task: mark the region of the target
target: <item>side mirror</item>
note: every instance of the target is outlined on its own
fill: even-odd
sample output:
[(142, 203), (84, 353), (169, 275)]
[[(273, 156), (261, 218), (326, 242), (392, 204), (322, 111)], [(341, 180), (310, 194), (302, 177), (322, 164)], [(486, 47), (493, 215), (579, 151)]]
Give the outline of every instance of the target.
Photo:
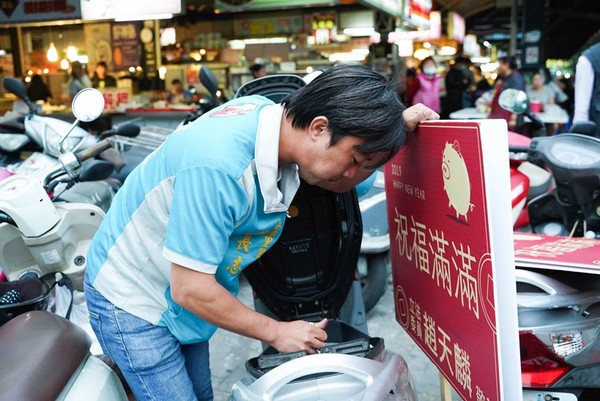
[(512, 89), (505, 89), (500, 95), (498, 101), (500, 106), (504, 109), (513, 113), (520, 114), (525, 113), (528, 108), (528, 98), (526, 93), (520, 90)]
[(102, 113), (104, 109), (104, 98), (101, 92), (93, 88), (85, 88), (77, 93), (74, 97), (72, 103), (72, 111), (78, 121), (89, 122), (98, 118)]
[(531, 112), (529, 105), (528, 95), (523, 91), (514, 89), (504, 89), (501, 93), (498, 99), (498, 102), (501, 108), (516, 114), (523, 114), (530, 119), (533, 124), (540, 130), (539, 136), (546, 136), (546, 129), (544, 123), (539, 116)]
[(218, 89), (218, 80), (213, 73), (208, 67), (202, 66), (199, 73), (199, 79), (201, 83), (216, 100)]
[(59, 148), (61, 153), (64, 153), (64, 149), (63, 144), (70, 133), (80, 121), (89, 122), (98, 118), (102, 113), (104, 109), (104, 97), (99, 90), (92, 88), (85, 88), (78, 92), (74, 97), (72, 103), (72, 111), (76, 119), (69, 130), (61, 139), (59, 143)]

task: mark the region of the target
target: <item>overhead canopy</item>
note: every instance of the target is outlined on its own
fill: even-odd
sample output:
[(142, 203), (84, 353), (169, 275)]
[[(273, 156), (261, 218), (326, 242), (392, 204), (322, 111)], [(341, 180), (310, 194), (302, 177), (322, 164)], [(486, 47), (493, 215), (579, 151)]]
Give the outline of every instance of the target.
[[(572, 58), (588, 45), (590, 41), (600, 40), (600, 1), (570, 0), (548, 0), (545, 8), (544, 41), (546, 58), (555, 59), (559, 58), (566, 59)], [(508, 48), (510, 29), (510, 19), (513, 0), (434, 0), (434, 9), (455, 11), (465, 17), (467, 33), (471, 33), (483, 38), (494, 35), (499, 40)], [(518, 0), (518, 30), (522, 27), (523, 6), (524, 0)]]

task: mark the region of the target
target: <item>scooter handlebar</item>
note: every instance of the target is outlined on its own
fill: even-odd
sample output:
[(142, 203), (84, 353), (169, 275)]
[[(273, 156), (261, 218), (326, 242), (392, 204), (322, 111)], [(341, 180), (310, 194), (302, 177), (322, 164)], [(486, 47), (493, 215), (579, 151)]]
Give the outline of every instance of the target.
[(98, 155), (104, 151), (112, 147), (112, 145), (107, 139), (103, 139), (105, 140), (100, 141), (94, 145), (79, 152), (75, 152), (75, 158), (81, 163)]

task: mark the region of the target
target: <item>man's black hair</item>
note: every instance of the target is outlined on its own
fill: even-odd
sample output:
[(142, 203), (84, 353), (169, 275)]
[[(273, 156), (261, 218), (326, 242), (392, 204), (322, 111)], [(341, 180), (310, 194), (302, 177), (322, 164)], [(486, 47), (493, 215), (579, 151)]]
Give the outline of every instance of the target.
[(508, 65), (511, 70), (517, 70), (518, 68), (518, 62), (516, 57), (512, 56), (504, 56), (499, 58), (498, 57), (498, 62), (503, 63)]
[(381, 164), (391, 159), (404, 143), (406, 135), (402, 113), (405, 108), (389, 80), (381, 74), (364, 65), (356, 64), (342, 64), (330, 68), (314, 79), (311, 83), (287, 96), (281, 101), (285, 109), (286, 116), (292, 119), (291, 123), (294, 128), (303, 129), (307, 128), (316, 116), (325, 116), (328, 120), (328, 128), (331, 133), (330, 147), (334, 145), (345, 136), (353, 136), (366, 139), (364, 143), (356, 146), (357, 151), (364, 153), (383, 153), (385, 157)]

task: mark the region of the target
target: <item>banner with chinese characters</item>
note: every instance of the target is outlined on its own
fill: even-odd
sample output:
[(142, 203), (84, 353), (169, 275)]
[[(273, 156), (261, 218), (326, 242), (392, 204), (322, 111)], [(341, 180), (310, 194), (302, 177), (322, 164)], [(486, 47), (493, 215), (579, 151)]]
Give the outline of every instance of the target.
[(418, 132), (410, 138), (406, 145), (385, 167), (387, 202), (396, 313), (396, 319), (438, 368), (464, 401), (522, 401), (511, 211), (507, 131), (506, 123), (501, 120), (479, 120), (475, 121), (441, 121), (421, 123)]
[(600, 241), (596, 239), (568, 237), (549, 236), (527, 233), (515, 233), (515, 258), (517, 266), (524, 267), (538, 268), (596, 274), (600, 274)]
[(127, 70), (131, 67), (137, 67), (140, 63), (139, 28), (138, 24), (134, 22), (128, 23), (111, 23), (112, 41), (112, 57), (114, 70), (119, 71)]

